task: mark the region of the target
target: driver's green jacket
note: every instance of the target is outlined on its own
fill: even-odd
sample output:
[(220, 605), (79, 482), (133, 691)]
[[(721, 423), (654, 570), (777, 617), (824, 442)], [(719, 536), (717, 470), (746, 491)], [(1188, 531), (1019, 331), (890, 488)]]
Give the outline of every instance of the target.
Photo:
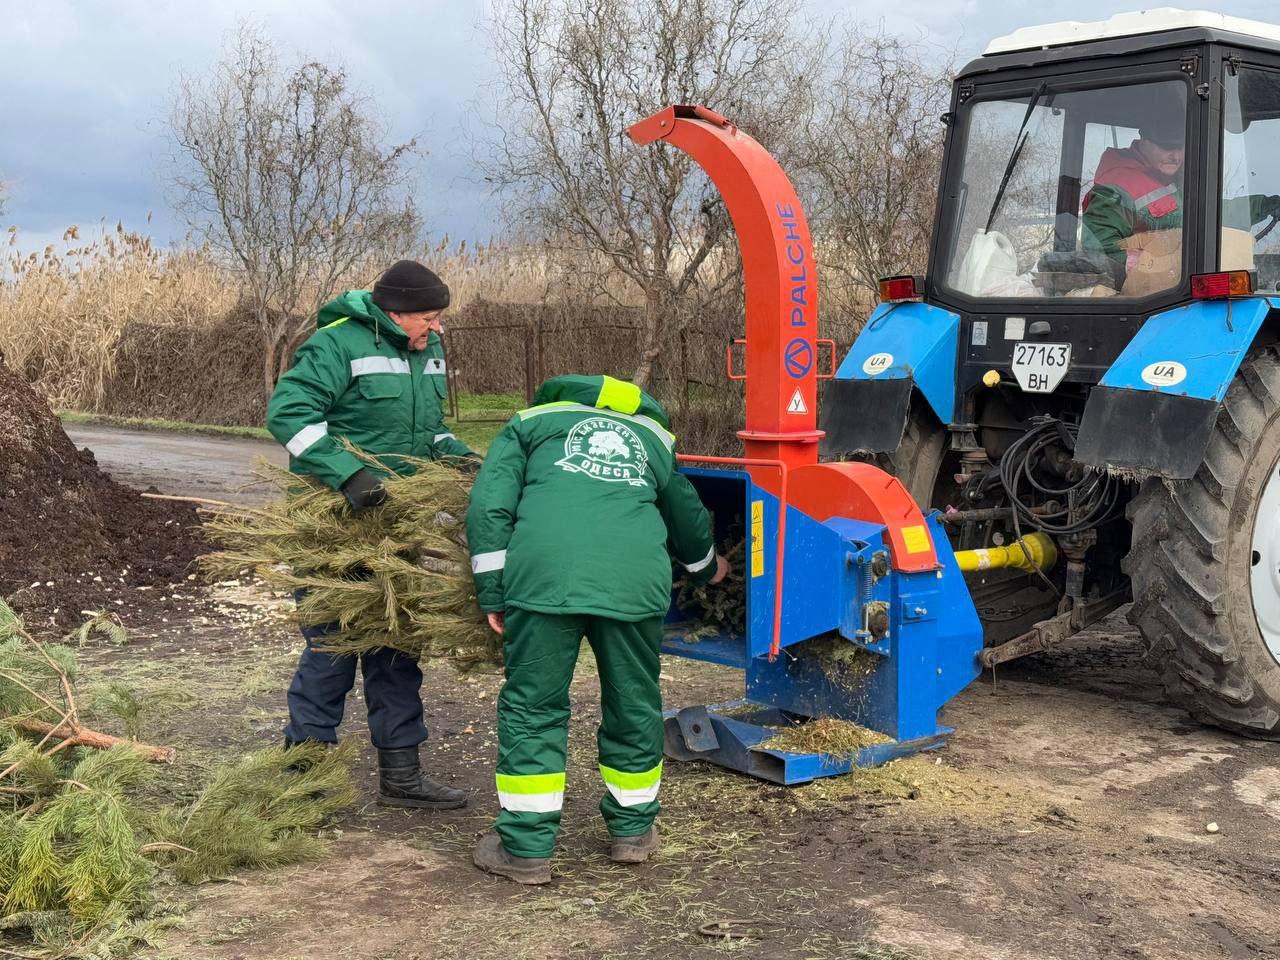
[(1183, 199), (1181, 181), (1162, 178), (1152, 171), (1131, 146), (1127, 149), (1107, 148), (1100, 159), (1092, 187), (1083, 201), (1083, 246), (1087, 249), (1099, 250), (1115, 260), (1123, 262), (1126, 254), (1121, 242), (1136, 233), (1181, 228), (1183, 221)]
[(466, 523), (478, 599), (483, 611), (494, 612), (515, 608), (542, 614), (588, 614), (628, 622), (663, 616), (670, 607), (673, 557), (696, 583), (709, 580), (716, 568), (710, 517), (688, 479), (675, 468), (675, 441), (662, 406), (637, 386), (607, 377), (561, 376), (541, 385), (531, 407), (516, 414), (492, 442), (473, 488)]
[[(1092, 187), (1083, 201), (1083, 245), (1085, 249), (1098, 250), (1122, 264), (1127, 254), (1122, 241), (1140, 232), (1181, 229), (1184, 218), (1184, 199), (1180, 177), (1171, 181), (1155, 175), (1131, 148), (1108, 148), (1101, 157)], [(1270, 215), (1280, 213), (1280, 197), (1259, 194), (1228, 199), (1222, 202), (1222, 226), (1246, 230)]]

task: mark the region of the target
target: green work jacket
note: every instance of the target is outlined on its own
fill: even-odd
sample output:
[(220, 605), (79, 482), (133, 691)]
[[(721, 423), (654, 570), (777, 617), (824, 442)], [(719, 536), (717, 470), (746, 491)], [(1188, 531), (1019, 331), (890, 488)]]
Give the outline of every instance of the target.
[(665, 410), (635, 385), (605, 377), (564, 376), (542, 384), (531, 408), (521, 411), (506, 424), (489, 449), (472, 492), (466, 523), (479, 604), (489, 613), (514, 608), (549, 614), (589, 614), (631, 622), (665, 614), (670, 606), (673, 556), (698, 583), (711, 579), (716, 567), (710, 518), (689, 480), (675, 469), (675, 437), (668, 431)]
[(407, 334), (373, 303), (369, 291), (349, 291), (324, 306), (317, 316), (318, 329), (297, 351), (290, 368), (280, 379), (268, 404), (267, 427), (275, 438), (289, 450), (291, 471), (312, 476), (336, 490), (364, 465), (338, 444), (342, 437), (368, 453), (381, 456), (395, 472), (404, 472), (408, 467), (397, 459), (398, 454), (435, 459), (466, 456), (472, 452), (443, 425), (443, 412), (447, 389), (445, 363), (441, 339), (433, 333), (425, 351), (409, 351)]

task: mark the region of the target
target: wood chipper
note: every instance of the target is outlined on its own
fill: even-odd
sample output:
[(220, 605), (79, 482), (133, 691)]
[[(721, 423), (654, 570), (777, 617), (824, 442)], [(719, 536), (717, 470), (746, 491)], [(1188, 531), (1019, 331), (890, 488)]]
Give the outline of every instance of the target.
[[(938, 515), (925, 516), (900, 481), (869, 463), (819, 463), (816, 418), (819, 341), (817, 334), (817, 269), (805, 216), (795, 190), (777, 163), (756, 141), (709, 108), (675, 105), (630, 127), (629, 134), (639, 145), (660, 141), (689, 153), (720, 190), (737, 233), (744, 265), (746, 312), (745, 374), (733, 374), (731, 343), (728, 374), (746, 385), (745, 456), (738, 458), (682, 456), (683, 468), (715, 517), (718, 540), (736, 526), (746, 533), (745, 628), (693, 637), (698, 611), (672, 606), (664, 652), (743, 669), (746, 697), (725, 704), (689, 706), (669, 712), (666, 722), (666, 753), (678, 759), (703, 759), (780, 783), (798, 783), (940, 745), (948, 729), (938, 724), (938, 710), (978, 675), (981, 628), (961, 567), (1002, 562), (998, 557), (954, 554)], [(780, 728), (819, 717), (853, 721), (884, 736), (847, 757), (762, 747)], [(1046, 562), (1027, 545), (1017, 549), (1023, 563)], [(858, 653), (856, 670), (842, 667), (841, 651)]]

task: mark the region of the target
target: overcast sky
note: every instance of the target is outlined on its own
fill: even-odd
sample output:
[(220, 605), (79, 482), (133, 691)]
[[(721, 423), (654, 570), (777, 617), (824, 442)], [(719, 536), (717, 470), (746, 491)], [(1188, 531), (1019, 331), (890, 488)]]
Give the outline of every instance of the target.
[[(207, 70), (230, 30), (249, 17), (292, 53), (341, 58), (357, 85), (377, 99), (400, 139), (420, 135), (428, 153), (421, 170), (423, 207), (432, 233), (484, 240), (501, 229), (460, 133), (467, 104), (481, 97), (492, 71), (485, 36), (486, 0), (368, 0), (356, 3), (327, 0), (216, 0), (207, 4), (165, 0), (0, 0), (0, 82), (4, 107), (0, 152), (0, 180), (7, 181), (9, 196), (2, 223), (17, 226), (27, 248), (39, 247), (75, 222), (85, 227), (103, 220), (149, 231), (162, 244), (181, 239), (186, 230), (170, 208), (162, 178), (165, 145), (163, 120), (176, 75)], [(961, 61), (978, 54), (988, 38), (1055, 17), (1045, 12), (1049, 5), (1018, 0), (895, 0), (893, 4), (856, 0), (811, 0), (809, 8), (815, 18), (848, 17), (957, 50)], [(1071, 18), (1094, 19), (1139, 7), (1102, 0), (1077, 0)], [(1252, 1), (1210, 7), (1241, 16), (1268, 20), (1271, 4)]]

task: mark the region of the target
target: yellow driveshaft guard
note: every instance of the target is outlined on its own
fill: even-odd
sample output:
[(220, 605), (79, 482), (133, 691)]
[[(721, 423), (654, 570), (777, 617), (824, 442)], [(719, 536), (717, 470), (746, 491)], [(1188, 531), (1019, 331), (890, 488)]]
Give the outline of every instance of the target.
[(1033, 574), (1036, 570), (1047, 571), (1053, 567), (1057, 560), (1057, 550), (1054, 541), (1044, 533), (1035, 532), (1010, 545), (983, 549), (956, 551), (955, 556), (961, 572), (972, 572), (1010, 568)]

